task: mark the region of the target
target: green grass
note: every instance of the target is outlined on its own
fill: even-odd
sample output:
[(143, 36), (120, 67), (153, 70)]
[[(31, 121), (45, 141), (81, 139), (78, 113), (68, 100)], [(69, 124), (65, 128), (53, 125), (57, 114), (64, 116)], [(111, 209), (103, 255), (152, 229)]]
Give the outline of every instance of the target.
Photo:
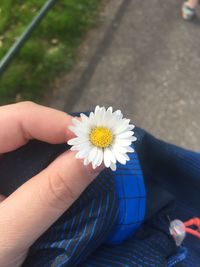
[[(86, 31), (95, 24), (95, 20), (101, 0), (58, 0), (54, 6), (36, 30), (9, 67), (0, 79), (0, 104), (4, 104), (14, 102), (18, 99), (23, 100), (31, 100), (39, 102), (47, 92), (49, 85), (55, 78), (58, 74), (71, 69), (76, 59), (76, 54), (78, 46)], [(28, 24), (45, 2), (45, 0), (31, 0), (27, 1), (17, 0), (0, 0), (0, 58), (2, 58), (16, 39), (24, 31)]]

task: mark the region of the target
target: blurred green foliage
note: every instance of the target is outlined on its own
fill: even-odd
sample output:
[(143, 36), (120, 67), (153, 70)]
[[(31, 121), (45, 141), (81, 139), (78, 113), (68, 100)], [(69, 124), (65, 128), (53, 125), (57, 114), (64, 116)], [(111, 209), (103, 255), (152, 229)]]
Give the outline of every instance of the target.
[[(49, 84), (54, 80), (58, 73), (70, 70), (74, 62), (78, 45), (82, 37), (89, 28), (94, 25), (97, 12), (101, 0), (58, 0), (28, 41), (0, 79), (0, 104), (15, 102), (17, 99), (26, 100), (40, 101), (47, 92)], [(45, 2), (45, 0), (31, 0), (27, 1), (17, 0), (0, 0), (0, 58), (2, 58), (17, 38), (21, 35), (37, 12)]]

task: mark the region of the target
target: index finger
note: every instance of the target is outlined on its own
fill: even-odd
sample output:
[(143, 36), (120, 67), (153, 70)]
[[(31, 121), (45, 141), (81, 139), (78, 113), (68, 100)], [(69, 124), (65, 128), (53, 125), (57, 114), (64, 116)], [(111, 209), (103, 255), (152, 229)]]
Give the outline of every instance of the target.
[(36, 139), (53, 144), (58, 143), (62, 143), (73, 137), (73, 135), (70, 130), (69, 131), (67, 126), (71, 124), (72, 116), (69, 115), (61, 111), (46, 107), (30, 102), (20, 102), (22, 103), (13, 104), (0, 107), (0, 153), (3, 153), (11, 151), (27, 143), (31, 139)]

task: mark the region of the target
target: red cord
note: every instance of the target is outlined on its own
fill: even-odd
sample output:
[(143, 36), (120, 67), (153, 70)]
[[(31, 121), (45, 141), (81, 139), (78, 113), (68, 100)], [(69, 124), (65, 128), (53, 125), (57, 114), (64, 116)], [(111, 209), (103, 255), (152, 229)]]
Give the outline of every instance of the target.
[[(200, 239), (200, 218), (194, 218), (189, 220), (185, 222), (184, 223), (185, 227), (185, 231), (190, 234)], [(191, 226), (196, 226), (194, 227), (198, 230), (194, 230), (190, 228), (188, 228)]]

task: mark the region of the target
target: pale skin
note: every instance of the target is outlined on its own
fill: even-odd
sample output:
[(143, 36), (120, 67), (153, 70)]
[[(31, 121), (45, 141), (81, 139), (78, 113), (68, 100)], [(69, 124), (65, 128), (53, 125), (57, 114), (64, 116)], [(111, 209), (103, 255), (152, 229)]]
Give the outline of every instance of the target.
[[(84, 166), (82, 161), (75, 159), (74, 153), (68, 150), (60, 156), (52, 163), (48, 167), (24, 184), (7, 198), (0, 194), (0, 266), (9, 267), (18, 267), (22, 265), (27, 255), (29, 248), (38, 238), (45, 231), (67, 210), (83, 191), (95, 178), (104, 167), (100, 166), (97, 170), (93, 170), (91, 166)], [(31, 139), (36, 139), (53, 144), (63, 143), (75, 136), (67, 129), (71, 123), (72, 117), (63, 112), (35, 104), (31, 102), (23, 102), (17, 104), (9, 105), (0, 107), (0, 153), (2, 158), (4, 153), (12, 151), (24, 145)]]
[(193, 9), (195, 9), (198, 4), (198, 0), (188, 0), (186, 3), (187, 6)]

